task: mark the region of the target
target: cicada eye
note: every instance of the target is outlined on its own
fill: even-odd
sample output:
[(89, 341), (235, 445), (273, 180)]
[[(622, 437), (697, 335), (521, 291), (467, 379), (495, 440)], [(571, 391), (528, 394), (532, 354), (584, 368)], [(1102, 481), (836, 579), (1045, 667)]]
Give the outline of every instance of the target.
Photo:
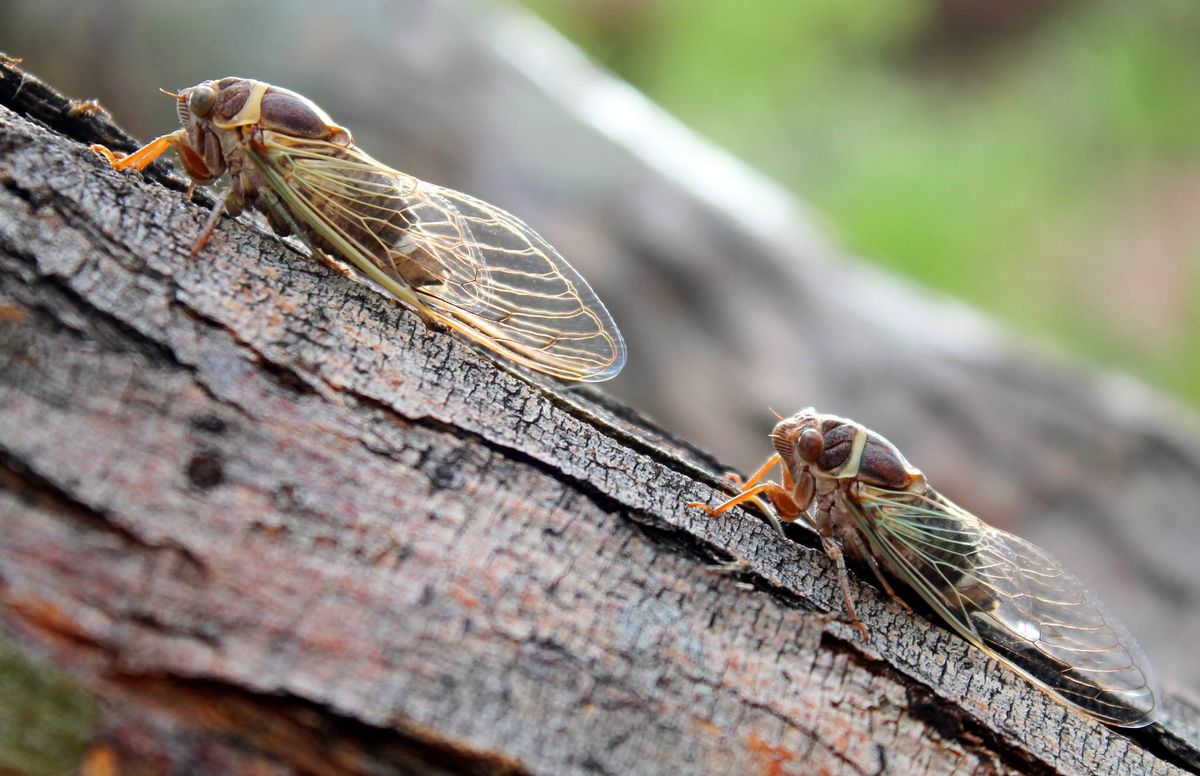
[(813, 428), (807, 428), (799, 436), (796, 443), (796, 449), (801, 459), (808, 463), (815, 463), (818, 459), (823, 451), (824, 447), (824, 441), (821, 432)]
[(188, 95), (188, 108), (192, 115), (198, 117), (203, 117), (209, 114), (215, 105), (217, 95), (215, 90), (208, 86), (201, 84), (191, 89)]

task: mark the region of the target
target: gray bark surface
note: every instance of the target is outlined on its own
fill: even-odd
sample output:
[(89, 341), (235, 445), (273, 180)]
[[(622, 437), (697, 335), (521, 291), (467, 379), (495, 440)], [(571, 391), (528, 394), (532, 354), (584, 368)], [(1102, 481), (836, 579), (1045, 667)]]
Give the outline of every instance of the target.
[(549, 239), (596, 288), (631, 343), (628, 367), (604, 390), (736, 468), (753, 469), (766, 455), (772, 408), (786, 414), (808, 405), (860, 421), (895, 442), (940, 491), (989, 522), (1044, 547), (1096, 591), (1138, 637), (1165, 684), (1200, 694), (1200, 563), (1200, 422), (1192, 411), (1124, 376), (1092, 372), (1014, 335), (967, 307), (879, 272), (836, 248), (793, 195), (693, 134), (625, 84), (602, 72), (527, 12), (493, 0), (345, 0), (337, 6), (207, 0), (202, 11), (157, 0), (9, 0), (0, 42), (68, 93), (96, 97), (144, 140), (175, 128), (174, 109), (158, 87), (179, 88), (231, 73), (287, 86), (317, 101), (376, 158), (427, 180), (474, 194), (518, 214)]
[(81, 142), (114, 140), (104, 116), (69, 117), (64, 99), (5, 64), (0, 121), (0, 636), (21, 662), (95, 701), (80, 738), (85, 767), (178, 771), (511, 772), (1166, 773), (1197, 764), (1195, 711), (1169, 698), (1170, 721), (1131, 736), (1073, 715), (944, 629), (904, 613), (870, 585), (854, 583), (859, 612), (872, 636), (866, 645), (840, 616), (841, 598), (829, 563), (803, 531), (787, 541), (742, 512), (717, 521), (683, 505), (722, 497), (719, 467), (704, 454), (602, 395), (519, 374), (450, 335), (427, 331), (415, 315), (250, 225), (225, 219), (201, 257), (188, 256), (208, 210), (154, 179), (112, 171)]

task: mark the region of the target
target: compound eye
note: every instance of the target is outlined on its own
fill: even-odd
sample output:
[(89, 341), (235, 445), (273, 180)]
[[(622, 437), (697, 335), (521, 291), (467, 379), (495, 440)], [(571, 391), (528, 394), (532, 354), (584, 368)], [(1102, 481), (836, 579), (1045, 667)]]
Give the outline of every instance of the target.
[(188, 95), (188, 108), (192, 115), (202, 118), (210, 113), (215, 105), (217, 93), (210, 87), (206, 85), (199, 85), (192, 88)]
[(801, 459), (808, 463), (815, 463), (823, 452), (824, 446), (823, 436), (817, 429), (809, 428), (803, 431), (798, 437), (796, 445), (796, 449)]

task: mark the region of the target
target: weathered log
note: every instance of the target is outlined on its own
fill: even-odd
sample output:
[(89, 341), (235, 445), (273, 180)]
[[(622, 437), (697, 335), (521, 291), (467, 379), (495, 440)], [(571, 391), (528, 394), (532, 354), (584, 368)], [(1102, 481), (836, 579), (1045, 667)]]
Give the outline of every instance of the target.
[(225, 220), (200, 258), (188, 255), (207, 210), (151, 179), (111, 171), (81, 144), (115, 132), (100, 115), (72, 124), (67, 103), (38, 83), (5, 66), (0, 123), (0, 628), (13, 664), (73, 698), (63, 741), (85, 747), (87, 767), (130, 770), (439, 772), (962, 772), (1163, 773), (1198, 764), (1195, 713), (1170, 698), (1171, 722), (1132, 734), (1107, 729), (1070, 713), (936, 624), (906, 614), (865, 583), (853, 591), (872, 638), (864, 645), (845, 621), (830, 565), (804, 532), (786, 541), (744, 514), (714, 521), (682, 505), (719, 498), (719, 467), (708, 456), (599, 394), (520, 374), (449, 335), (427, 331), (414, 315), (245, 222)]
[[(322, 105), (376, 157), (423, 178), (479, 195), (520, 215), (553, 242), (597, 288), (632, 345), (628, 366), (605, 390), (737, 467), (754, 467), (765, 457), (771, 407), (787, 413), (808, 405), (856, 419), (888, 436), (946, 494), (992, 523), (1045, 547), (1100, 594), (1136, 633), (1166, 683), (1200, 693), (1200, 668), (1192, 646), (1200, 642), (1200, 540), (1200, 423), (1193, 412), (1127, 378), (1083, 370), (1057, 354), (1037, 350), (964, 306), (881, 273), (835, 249), (791, 195), (693, 135), (626, 85), (601, 72), (542, 24), (506, 4), (471, 0), (346, 0), (337, 9), (207, 0), (204, 15), (153, 0), (82, 4), (68, 0), (23, 0), (0, 23), (0, 36), (73, 93), (97, 98), (146, 138), (172, 128), (173, 109), (157, 87), (179, 88), (214, 75), (248, 75), (294, 88)], [(69, 15), (70, 25), (46, 23)]]

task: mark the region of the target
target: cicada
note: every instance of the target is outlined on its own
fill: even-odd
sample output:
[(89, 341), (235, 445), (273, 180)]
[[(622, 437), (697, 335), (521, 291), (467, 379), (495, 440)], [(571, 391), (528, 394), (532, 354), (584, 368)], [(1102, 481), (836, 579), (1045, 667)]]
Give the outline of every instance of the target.
[(350, 133), (309, 100), (289, 90), (250, 79), (230, 77), (201, 83), (174, 94), (182, 129), (160, 137), (127, 156), (93, 145), (116, 168), (141, 170), (171, 148), (194, 183), (208, 186), (228, 173), (230, 184), (197, 241), (195, 254), (204, 246), (222, 211), (235, 216), (250, 207), (262, 212), (276, 233), (302, 237), (316, 256), (338, 267), (335, 256), (347, 261), (387, 292), (416, 310), (427, 324), (449, 327), (493, 352), (529, 368), (567, 380), (600, 381), (616, 376), (625, 362), (625, 344), (609, 313), (582, 276), (547, 242), (518, 218), (480, 199), (421, 180), (380, 163), (355, 145)]
[[(962, 637), (1017, 672), (1056, 700), (1108, 725), (1137, 728), (1152, 723), (1160, 694), (1144, 653), (1130, 633), (1083, 583), (1043, 550), (1013, 534), (994, 528), (937, 492), (891, 442), (856, 422), (807, 409), (776, 424), (771, 436), (775, 452), (746, 482), (735, 477), (741, 493), (714, 508), (693, 503), (717, 516), (740, 504), (752, 504), (769, 516), (788, 521), (804, 518), (818, 531), (824, 550), (835, 564), (847, 613), (864, 638), (868, 635), (854, 608), (844, 556), (869, 566), (885, 592), (908, 612), (913, 611), (892, 585), (914, 592)], [(782, 483), (764, 480), (775, 465), (782, 468)], [(775, 508), (772, 516), (763, 498)]]

